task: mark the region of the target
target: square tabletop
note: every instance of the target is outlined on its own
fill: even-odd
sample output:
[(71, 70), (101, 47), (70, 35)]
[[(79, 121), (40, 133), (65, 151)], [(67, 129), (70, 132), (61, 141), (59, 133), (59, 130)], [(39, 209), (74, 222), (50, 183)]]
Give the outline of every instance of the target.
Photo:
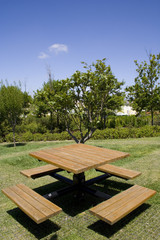
[(29, 155), (38, 159), (54, 165), (64, 170), (77, 174), (81, 173), (93, 168), (96, 168), (107, 163), (129, 156), (129, 154), (127, 153), (122, 152), (99, 147), (91, 146), (93, 145), (79, 144), (71, 144), (73, 145), (69, 145), (57, 148), (45, 149), (39, 151), (33, 152), (32, 151)]

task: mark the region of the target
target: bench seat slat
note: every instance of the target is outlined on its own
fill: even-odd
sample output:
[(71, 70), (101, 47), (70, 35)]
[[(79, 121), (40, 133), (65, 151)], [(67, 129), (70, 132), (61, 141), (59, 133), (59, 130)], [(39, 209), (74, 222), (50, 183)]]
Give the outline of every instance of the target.
[(29, 178), (36, 178), (50, 174), (54, 172), (60, 171), (61, 169), (51, 164), (46, 164), (48, 165), (45, 165), (38, 167), (30, 169), (22, 170), (20, 173), (24, 175)]
[(42, 202), (44, 206), (48, 207), (50, 209), (54, 212), (56, 213), (57, 211), (61, 211), (61, 208), (56, 205), (48, 200), (46, 199), (42, 196), (25, 185), (23, 184), (17, 184), (18, 187), (22, 189), (29, 195), (30, 195), (35, 199), (40, 202)]
[(17, 186), (13, 186), (12, 189), (17, 195), (21, 196), (24, 200), (30, 204), (36, 209), (40, 209), (42, 214), (46, 215), (44, 216), (52, 215), (53, 212), (39, 201), (37, 201), (39, 200), (32, 197), (32, 196), (28, 194), (20, 188)]
[(103, 202), (92, 208), (93, 211), (98, 212), (102, 211), (102, 210), (108, 206), (109, 206), (114, 203), (121, 200), (123, 197), (131, 192), (135, 192), (138, 186), (139, 187), (141, 186), (135, 185), (134, 186), (118, 194), (111, 198), (106, 201)]
[(35, 209), (32, 205), (27, 202), (21, 197), (15, 193), (12, 189), (12, 187), (9, 187), (2, 190), (2, 192), (11, 200), (26, 214), (34, 221), (38, 223), (40, 223), (39, 219), (44, 219), (45, 217), (39, 210)]
[(98, 167), (97, 170), (104, 172), (106, 172), (113, 175), (126, 179), (132, 179), (142, 174), (141, 173), (141, 172), (133, 170), (127, 169), (117, 166), (109, 164), (105, 164), (105, 165)]
[(132, 211), (134, 210), (146, 201), (155, 194), (155, 191), (154, 191), (150, 189), (146, 189), (146, 191), (145, 191), (141, 194), (135, 198), (131, 199), (126, 205), (121, 207), (122, 208), (119, 208), (113, 213), (108, 216), (107, 214), (107, 216), (110, 222), (114, 223), (113, 224), (128, 214)]
[(104, 221), (112, 225), (138, 207), (151, 197), (156, 193), (155, 191), (147, 188), (136, 185), (120, 193), (109, 199), (90, 209), (90, 212)]
[(38, 224), (46, 220), (52, 216), (57, 214), (62, 211), (62, 209), (53, 203), (43, 197), (39, 194), (34, 191), (23, 184), (18, 184), (15, 186), (9, 187), (2, 190), (3, 193), (9, 198), (23, 211), (33, 220)]
[(131, 202), (133, 200), (134, 200), (140, 195), (148, 190), (149, 189), (144, 188), (142, 189), (141, 188), (137, 189), (137, 190), (126, 195), (118, 201), (110, 205), (104, 209), (102, 210), (104, 211), (98, 212), (101, 214), (105, 216), (110, 215), (108, 214), (114, 213), (122, 207), (125, 208), (127, 204)]
[[(142, 189), (138, 186), (137, 188), (134, 188), (134, 191), (128, 192), (124, 195), (119, 194), (119, 199), (111, 201), (110, 204), (109, 204), (106, 206), (100, 211), (98, 211), (99, 214), (106, 215), (105, 213), (109, 214), (110, 213), (116, 211), (116, 209), (117, 209), (122, 206), (126, 204), (126, 203), (132, 199), (133, 199), (139, 195), (141, 193)], [(112, 199), (113, 198), (109, 199), (112, 200)], [(145, 191), (145, 188), (144, 189)]]

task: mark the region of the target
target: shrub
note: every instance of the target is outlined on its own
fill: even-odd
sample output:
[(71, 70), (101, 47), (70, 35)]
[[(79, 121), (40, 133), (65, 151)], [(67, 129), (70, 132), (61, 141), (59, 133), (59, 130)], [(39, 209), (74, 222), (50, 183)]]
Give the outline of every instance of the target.
[(29, 131), (28, 131), (24, 133), (20, 136), (19, 141), (24, 142), (33, 141), (33, 134)]
[(39, 133), (37, 133), (33, 135), (33, 140), (36, 141), (41, 141), (45, 140), (43, 134)]
[(99, 139), (116, 139), (133, 138), (150, 137), (160, 136), (160, 127), (158, 126), (143, 126), (145, 127), (137, 128), (109, 128), (102, 130), (96, 130), (92, 137), (92, 138), (96, 140)]
[(53, 141), (54, 139), (52, 138), (54, 138), (52, 133), (46, 132), (48, 133), (43, 134), (43, 140), (46, 141)]
[(61, 132), (60, 135), (60, 140), (71, 140), (72, 139), (70, 135), (69, 136), (68, 132), (64, 131), (66, 132)]
[[(10, 133), (6, 135), (6, 142), (13, 142), (13, 134), (11, 131)], [(19, 141), (19, 137), (17, 133), (15, 133), (15, 141), (18, 142)]]
[[(97, 129), (94, 134), (93, 133), (92, 139), (96, 140), (101, 139), (117, 139), (134, 138), (151, 137), (160, 136), (160, 126), (150, 126), (146, 125), (146, 126), (139, 128), (107, 128), (103, 130), (101, 130)], [(28, 142), (29, 141), (47, 141), (70, 140), (72, 139), (68, 132), (54, 133), (52, 134), (48, 132), (44, 134), (38, 133), (32, 134), (29, 130), (21, 135), (16, 134), (16, 141)], [(6, 136), (6, 141), (8, 142), (12, 142), (13, 140), (13, 135), (14, 134), (10, 133)], [(74, 134), (79, 140), (80, 138), (80, 132), (74, 132)]]
[(137, 117), (133, 115), (129, 116), (125, 115), (126, 116), (108, 116), (106, 123), (106, 127), (110, 128), (125, 127), (142, 127), (144, 126), (149, 125), (149, 121), (150, 121), (148, 116), (141, 116)]

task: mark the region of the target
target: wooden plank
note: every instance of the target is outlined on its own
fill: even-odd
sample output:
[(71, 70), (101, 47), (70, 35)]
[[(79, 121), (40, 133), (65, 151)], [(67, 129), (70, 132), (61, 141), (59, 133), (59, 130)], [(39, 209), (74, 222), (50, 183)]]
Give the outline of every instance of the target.
[(72, 163), (82, 163), (83, 165), (88, 167), (88, 169), (97, 167), (98, 166), (102, 164), (107, 161), (108, 161), (109, 158), (105, 157), (107, 158), (98, 157), (93, 155), (94, 156), (90, 156), (87, 154), (77, 150), (65, 149), (65, 153), (63, 149), (63, 153), (61, 148), (61, 151), (58, 149), (46, 149), (41, 151), (44, 152), (52, 156), (55, 155), (53, 156), (61, 157), (65, 160), (67, 160)]
[(91, 157), (96, 159), (96, 157), (101, 158), (99, 159), (105, 158), (106, 160), (106, 157), (109, 161), (113, 161), (113, 160), (129, 156), (129, 154), (127, 153), (122, 152), (114, 150), (107, 149), (93, 146), (92, 145), (80, 144), (74, 144), (72, 145), (66, 146), (59, 148), (59, 150), (63, 150), (68, 151), (69, 150), (74, 153), (85, 153), (87, 156), (87, 154)]
[(117, 157), (117, 156), (120, 157), (126, 157), (131, 155), (128, 153), (115, 150), (103, 148), (102, 147), (98, 147), (90, 145), (84, 144), (78, 144), (78, 147), (86, 150), (87, 152), (87, 150), (91, 152), (95, 152), (94, 153), (99, 155), (100, 154), (104, 155), (103, 154), (107, 155), (106, 154)]
[[(51, 155), (52, 157), (52, 155), (60, 157), (66, 160), (70, 160), (69, 161), (77, 164), (77, 163), (81, 162), (82, 159), (81, 154), (81, 153), (76, 154), (72, 153), (72, 154), (67, 151), (67, 150), (66, 148), (65, 152), (61, 150), (61, 151), (57, 149), (45, 149), (47, 150), (43, 150), (41, 151)], [(85, 161), (83, 163), (84, 166), (90, 166), (90, 164), (94, 163), (93, 159), (92, 161), (87, 161), (85, 158)]]
[(22, 198), (15, 193), (12, 189), (12, 187), (9, 187), (2, 190), (2, 192), (11, 200), (25, 213), (33, 220), (37, 223), (43, 222), (46, 217), (46, 216), (42, 214), (39, 210), (35, 209), (33, 206), (28, 203)]
[(53, 211), (53, 213), (55, 213), (56, 214), (62, 211), (62, 209), (58, 206), (46, 199), (42, 196), (31, 189), (25, 185), (23, 184), (18, 184), (16, 185), (29, 195), (36, 199), (38, 201), (42, 203), (44, 203), (42, 204)]
[(92, 168), (96, 168), (106, 163), (128, 156), (130, 154), (117, 151), (111, 150), (106, 149), (92, 146), (83, 144), (74, 144), (58, 148), (46, 149), (36, 152), (30, 153), (30, 156), (32, 156), (38, 159), (54, 165), (70, 172), (72, 172), (76, 174), (86, 171)]
[(156, 193), (155, 191), (147, 188), (136, 185), (125, 191), (118, 194), (112, 198), (90, 209), (90, 212), (104, 221), (112, 225), (138, 207), (151, 197)]
[(116, 211), (110, 215), (107, 215), (108, 220), (112, 225), (127, 215), (138, 207), (150, 198), (156, 193), (155, 191), (150, 189), (145, 189), (147, 190), (143, 192), (138, 196), (130, 200), (125, 206), (125, 207), (123, 206)]
[(117, 176), (127, 179), (132, 179), (142, 174), (141, 173), (141, 172), (136, 171), (128, 169), (123, 168), (118, 166), (107, 164), (104, 165), (97, 168), (97, 170), (98, 170), (112, 174), (116, 176)]
[(108, 200), (101, 203), (91, 209), (90, 210), (94, 212), (98, 212), (97, 213), (99, 212), (108, 206), (109, 206), (114, 203), (121, 200), (126, 195), (132, 192), (134, 192), (139, 188), (141, 187), (137, 185), (135, 185), (133, 186), (128, 189), (124, 191), (119, 193), (113, 197), (109, 199)]
[(98, 154), (93, 153), (95, 152), (90, 152), (86, 151), (83, 149), (65, 149), (65, 153), (67, 153), (74, 157), (76, 156), (77, 157), (78, 155), (80, 160), (81, 158), (81, 161), (87, 162), (95, 164), (100, 163), (100, 164), (104, 162), (104, 161), (108, 161), (112, 158), (108, 156), (107, 157), (107, 153), (105, 156), (101, 156)]
[(92, 159), (92, 161), (102, 163), (103, 161), (103, 164), (110, 162), (112, 162), (119, 159), (129, 156), (129, 154), (127, 153), (122, 152), (113, 150), (96, 147), (84, 144), (77, 144), (77, 146), (72, 145), (74, 146), (72, 147), (66, 148), (66, 146), (60, 148), (59, 150), (65, 150), (65, 152), (70, 151), (70, 153), (73, 153), (73, 155), (78, 155), (78, 154), (82, 157), (83, 157), (82, 161), (85, 161), (86, 157), (88, 159)]
[(30, 169), (26, 169), (19, 172), (29, 178), (33, 177), (37, 177), (42, 174), (46, 175), (60, 170), (61, 169), (56, 167), (56, 166), (49, 164), (46, 165)]
[(110, 214), (115, 212), (118, 209), (122, 207), (126, 207), (124, 206), (133, 199), (134, 199), (139, 196), (142, 192), (146, 192), (148, 190), (145, 188), (137, 187), (137, 189), (133, 192), (131, 192), (124, 196), (122, 198), (106, 207), (102, 210), (97, 213), (105, 217)]
[[(50, 150), (40, 150), (42, 151), (34, 152), (30, 153), (30, 155), (40, 160), (42, 160), (51, 164), (53, 164), (65, 170), (72, 172), (76, 174), (86, 171), (92, 168), (95, 168), (109, 161), (107, 160), (109, 159), (101, 159), (99, 163), (95, 157), (94, 161), (90, 162), (86, 160), (85, 159), (85, 154), (83, 158), (76, 160), (76, 153), (72, 159), (68, 156), (68, 158), (65, 154), (65, 158), (63, 154), (59, 154), (59, 157), (58, 154), (51, 153)], [(81, 153), (77, 153), (80, 155), (81, 155)]]
[(43, 197), (34, 191), (23, 184), (18, 184), (15, 186), (9, 187), (1, 191), (10, 199), (25, 213), (33, 220), (38, 224), (57, 214), (62, 211), (62, 209), (53, 203)]
[[(63, 148), (61, 149), (47, 149), (47, 152), (51, 152), (53, 154), (57, 154), (55, 153), (56, 151), (58, 155), (63, 155), (68, 156), (67, 160), (68, 158), (71, 159), (71, 160), (76, 162), (83, 161), (84, 159), (84, 164), (87, 163), (89, 163), (89, 165), (93, 163), (93, 164), (95, 163), (95, 159), (92, 157), (87, 158), (85, 154), (85, 156), (81, 156), (83, 155), (83, 152), (81, 150), (68, 148), (64, 149)], [(98, 160), (97, 161), (98, 163)]]
[(29, 154), (29, 155), (38, 159), (54, 165), (63, 169), (67, 171), (72, 172), (76, 174), (83, 172), (87, 170), (88, 170), (88, 166), (84, 166), (84, 165), (80, 163), (76, 163), (68, 161), (62, 158), (52, 155), (50, 155), (41, 151), (37, 151), (39, 152), (33, 152)]
[(20, 188), (18, 186), (17, 184), (17, 186), (13, 186), (12, 189), (18, 196), (22, 196), (20, 197), (22, 198), (36, 209), (40, 211), (43, 215), (48, 216), (52, 216), (52, 214), (53, 212), (39, 201), (38, 202), (38, 198), (36, 199), (34, 198), (30, 195), (29, 195)]

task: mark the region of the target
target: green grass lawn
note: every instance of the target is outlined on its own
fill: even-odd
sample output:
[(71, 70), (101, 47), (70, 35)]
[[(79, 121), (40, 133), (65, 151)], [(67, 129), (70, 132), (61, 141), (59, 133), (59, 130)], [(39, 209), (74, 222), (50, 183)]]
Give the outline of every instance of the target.
[[(160, 176), (160, 137), (155, 138), (131, 139), (120, 140), (103, 140), (89, 141), (86, 143), (96, 146), (113, 149), (130, 153), (130, 157), (116, 161), (112, 164), (135, 170), (141, 171), (143, 174), (135, 179), (126, 181), (115, 177), (112, 177), (100, 183), (94, 185), (93, 187), (110, 195), (114, 195), (128, 188), (134, 184), (136, 184), (156, 190), (157, 194), (155, 195), (145, 203), (113, 226), (111, 226), (93, 216), (89, 213), (88, 209), (97, 204), (100, 203), (100, 199), (95, 198), (87, 194), (83, 201), (76, 201), (71, 193), (53, 200), (53, 202), (62, 208), (63, 212), (56, 216), (54, 216), (45, 222), (38, 225), (35, 223), (18, 208), (7, 197), (0, 193), (0, 239), (8, 240), (13, 239), (37, 239), (54, 240), (58, 239), (63, 240), (100, 240), (104, 239), (119, 240), (138, 240), (160, 239)], [(48, 176), (34, 180), (26, 178), (19, 173), (21, 170), (38, 166), (45, 164), (29, 156), (28, 153), (37, 149), (62, 146), (75, 143), (71, 141), (55, 142), (34, 142), (19, 144), (14, 148), (12, 144), (0, 144), (0, 185), (1, 189), (19, 183), (23, 183), (35, 190), (42, 195), (51, 190), (52, 191), (65, 185)], [(93, 169), (85, 173), (87, 179), (97, 176), (98, 173)], [(72, 174), (62, 172), (63, 175), (72, 178)]]

